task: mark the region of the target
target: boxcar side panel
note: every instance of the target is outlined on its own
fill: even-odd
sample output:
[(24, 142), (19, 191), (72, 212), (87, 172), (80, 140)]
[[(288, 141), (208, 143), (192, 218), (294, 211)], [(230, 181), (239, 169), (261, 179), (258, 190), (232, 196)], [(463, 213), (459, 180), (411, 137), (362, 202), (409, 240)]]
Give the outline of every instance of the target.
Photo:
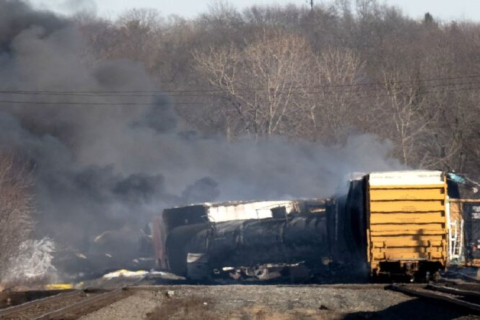
[(447, 249), (447, 227), (446, 200), (447, 194), (445, 177), (442, 172), (434, 171), (413, 171), (409, 172), (397, 172), (370, 174), (368, 182), (368, 220), (367, 229), (368, 257), (372, 275), (387, 272), (385, 267), (390, 263), (394, 263), (402, 270), (412, 269), (412, 271), (417, 271), (420, 262), (425, 261), (434, 263), (445, 268), (448, 254)]

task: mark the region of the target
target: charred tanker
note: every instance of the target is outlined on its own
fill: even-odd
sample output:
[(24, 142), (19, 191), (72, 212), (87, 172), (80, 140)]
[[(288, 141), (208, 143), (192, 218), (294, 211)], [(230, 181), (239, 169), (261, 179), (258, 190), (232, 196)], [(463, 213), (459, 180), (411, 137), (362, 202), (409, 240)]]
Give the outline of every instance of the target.
[(330, 255), (326, 215), (311, 215), (301, 216), (288, 216), (282, 219), (245, 220), (210, 223), (179, 227), (172, 231), (167, 240), (167, 253), (169, 257), (170, 267), (180, 273), (191, 278), (200, 279), (210, 277), (212, 272), (217, 275), (226, 274), (234, 278), (253, 276), (262, 279), (268, 279), (274, 274), (285, 272), (290, 268), (302, 265), (312, 268), (320, 268), (328, 263)]

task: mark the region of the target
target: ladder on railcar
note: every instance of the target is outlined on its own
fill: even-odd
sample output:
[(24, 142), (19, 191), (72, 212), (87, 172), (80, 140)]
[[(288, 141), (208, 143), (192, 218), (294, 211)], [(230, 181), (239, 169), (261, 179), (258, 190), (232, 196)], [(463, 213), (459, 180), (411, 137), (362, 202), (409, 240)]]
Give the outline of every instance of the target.
[(462, 259), (463, 243), (463, 235), (464, 223), (463, 218), (459, 220), (451, 221), (449, 231), (449, 262), (455, 262), (460, 263)]

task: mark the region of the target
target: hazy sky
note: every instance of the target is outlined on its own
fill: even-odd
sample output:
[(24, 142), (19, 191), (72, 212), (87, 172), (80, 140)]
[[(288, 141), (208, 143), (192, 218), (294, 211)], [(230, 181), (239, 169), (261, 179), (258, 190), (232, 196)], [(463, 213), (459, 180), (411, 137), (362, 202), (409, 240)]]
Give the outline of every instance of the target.
[[(64, 12), (69, 9), (78, 9), (80, 3), (89, 8), (96, 8), (98, 14), (104, 16), (115, 16), (125, 10), (131, 8), (155, 8), (165, 15), (175, 14), (187, 17), (192, 17), (207, 10), (212, 1), (190, 0), (138, 0), (134, 1), (120, 0), (31, 0), (34, 4), (43, 6), (52, 9)], [(444, 20), (452, 20), (467, 19), (480, 21), (480, 0), (387, 0), (383, 1), (378, 2), (395, 5), (399, 7), (406, 13), (413, 17), (418, 18), (422, 17), (425, 12), (431, 12), (435, 17), (439, 17)], [(240, 9), (251, 5), (280, 4), (294, 3), (307, 6), (310, 0), (229, 0), (228, 2)], [(325, 1), (315, 0), (315, 3), (326, 2), (331, 1)]]

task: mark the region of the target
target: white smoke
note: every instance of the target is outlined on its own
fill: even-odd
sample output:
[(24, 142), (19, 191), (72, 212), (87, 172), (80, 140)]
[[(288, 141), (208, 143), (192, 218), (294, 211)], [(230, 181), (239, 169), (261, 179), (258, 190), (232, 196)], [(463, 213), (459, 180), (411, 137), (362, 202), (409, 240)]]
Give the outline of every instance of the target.
[(52, 282), (57, 276), (57, 271), (53, 264), (53, 254), (55, 250), (55, 244), (50, 238), (44, 238), (40, 240), (27, 240), (21, 244), (18, 254), (10, 259), (8, 271), (5, 273), (6, 277), (2, 281), (6, 283), (21, 283), (44, 282)]

